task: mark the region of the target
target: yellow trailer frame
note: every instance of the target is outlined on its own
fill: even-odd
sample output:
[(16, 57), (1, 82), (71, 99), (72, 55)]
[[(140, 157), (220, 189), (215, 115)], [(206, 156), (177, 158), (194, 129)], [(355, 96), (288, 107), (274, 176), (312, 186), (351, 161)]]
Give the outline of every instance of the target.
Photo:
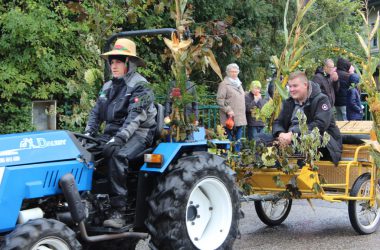
[[(360, 234), (368, 234), (374, 232), (380, 226), (380, 186), (377, 173), (377, 168), (374, 161), (368, 152), (371, 150), (371, 141), (366, 141), (365, 145), (344, 145), (345, 150), (351, 151), (351, 159), (344, 159), (336, 166), (331, 161), (319, 161), (315, 162), (315, 166), (320, 166), (327, 170), (329, 169), (334, 170), (341, 168), (345, 169), (345, 177), (343, 182), (327, 183), (320, 183), (320, 171), (314, 171), (307, 164), (293, 174), (286, 174), (275, 168), (262, 168), (252, 170), (252, 176), (245, 181), (252, 187), (254, 195), (246, 196), (244, 200), (254, 200), (257, 213), (260, 219), (268, 225), (272, 226), (277, 225), (283, 222), (289, 213), (292, 201), (290, 199), (280, 195), (287, 189), (283, 186), (277, 186), (274, 177), (278, 178), (283, 184), (290, 184), (295, 182), (298, 189), (301, 193), (300, 199), (320, 199), (332, 202), (338, 202), (347, 201), (349, 204), (349, 215), (351, 223), (355, 230)], [(280, 210), (277, 214), (273, 209), (280, 204)], [(363, 132), (351, 131), (351, 134), (362, 134)], [(265, 211), (266, 206), (272, 210), (268, 213)], [(367, 219), (360, 218), (361, 214), (365, 214)], [(296, 164), (296, 160), (292, 160), (290, 164)], [(349, 182), (353, 182), (352, 187)], [(366, 156), (364, 160), (362, 156)]]

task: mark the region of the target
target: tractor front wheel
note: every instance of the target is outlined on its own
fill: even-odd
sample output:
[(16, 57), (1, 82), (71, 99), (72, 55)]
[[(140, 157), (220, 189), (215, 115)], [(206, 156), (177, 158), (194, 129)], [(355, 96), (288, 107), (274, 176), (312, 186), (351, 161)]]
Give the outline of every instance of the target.
[(156, 188), (153, 192), (149, 200), (149, 213), (146, 223), (148, 229), (152, 237), (152, 244), (159, 249), (232, 249), (232, 244), (239, 233), (238, 226), (240, 207), (239, 194), (234, 181), (234, 173), (225, 163), (223, 159), (215, 155), (207, 154), (200, 154), (180, 159), (176, 165), (170, 167), (167, 174), (162, 176)]
[(37, 219), (29, 221), (25, 224), (19, 225), (9, 234), (5, 236), (5, 241), (1, 249), (8, 250), (38, 250), (42, 249), (67, 250), (73, 250), (82, 249), (81, 245), (76, 238), (76, 234), (71, 229), (61, 222), (51, 219)]

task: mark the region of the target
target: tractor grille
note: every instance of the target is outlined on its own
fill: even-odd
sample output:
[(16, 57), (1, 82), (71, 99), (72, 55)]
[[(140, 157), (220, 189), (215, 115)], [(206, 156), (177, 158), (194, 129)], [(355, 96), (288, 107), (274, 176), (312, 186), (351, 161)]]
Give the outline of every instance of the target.
[[(45, 179), (44, 181), (43, 188), (54, 188), (58, 186), (61, 175), (59, 175), (59, 170), (54, 170), (52, 171), (47, 171), (45, 175)], [(75, 180), (78, 185), (80, 184), (83, 172), (83, 168), (73, 168), (72, 170), (71, 168), (71, 173), (74, 177)]]
[(75, 168), (71, 170), (71, 173), (73, 174), (75, 181), (76, 179), (76, 184), (80, 185), (78, 184), (80, 184), (83, 172), (83, 168)]
[(58, 176), (59, 170), (54, 170), (56, 171), (47, 171), (45, 176), (45, 180), (43, 186), (43, 188), (48, 188), (55, 187), (58, 183)]

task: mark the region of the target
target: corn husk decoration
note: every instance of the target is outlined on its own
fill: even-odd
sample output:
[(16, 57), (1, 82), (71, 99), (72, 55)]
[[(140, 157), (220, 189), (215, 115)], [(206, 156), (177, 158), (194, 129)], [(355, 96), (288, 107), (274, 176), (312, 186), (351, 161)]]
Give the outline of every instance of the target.
[[(166, 45), (170, 50), (173, 60), (171, 67), (175, 81), (175, 85), (170, 94), (172, 105), (172, 113), (170, 116), (170, 122), (171, 128), (177, 141), (185, 140), (186, 134), (198, 129), (195, 122), (196, 117), (190, 116), (184, 116), (184, 111), (187, 105), (194, 101), (194, 96), (188, 93), (186, 83), (188, 77), (186, 74), (186, 70), (191, 73), (191, 64), (202, 63), (202, 68), (209, 66), (222, 78), (220, 69), (214, 56), (211, 50), (205, 47), (205, 44), (199, 44), (192, 46), (193, 40), (190, 38), (185, 39), (184, 32), (188, 29), (187, 27), (192, 21), (190, 14), (191, 12), (186, 9), (187, 1), (183, 0), (175, 0), (175, 13), (171, 16), (174, 16), (176, 21), (176, 31), (171, 34), (171, 39), (163, 38)], [(200, 62), (194, 62), (195, 55), (205, 58)]]
[(297, 70), (303, 59), (303, 52), (312, 39), (309, 39), (326, 25), (321, 26), (311, 33), (307, 33), (309, 26), (302, 28), (301, 23), (302, 19), (310, 8), (314, 4), (315, 0), (311, 0), (307, 1), (303, 0), (297, 0), (297, 12), (293, 23), (290, 32), (288, 31), (287, 24), (287, 14), (289, 7), (289, 0), (287, 0), (284, 16), (284, 30), (285, 46), (279, 59), (277, 56), (272, 56), (271, 59), (277, 70), (277, 76), (274, 82), (275, 84), (275, 88), (273, 102), (266, 103), (265, 105), (273, 105), (273, 108), (267, 107), (263, 110), (267, 111), (270, 110), (273, 112), (269, 115), (268, 113), (260, 115), (263, 117), (270, 117), (266, 121), (269, 125), (270, 130), (274, 120), (278, 115), (280, 111), (282, 100), (288, 97), (286, 86), (288, 79), (290, 73)]

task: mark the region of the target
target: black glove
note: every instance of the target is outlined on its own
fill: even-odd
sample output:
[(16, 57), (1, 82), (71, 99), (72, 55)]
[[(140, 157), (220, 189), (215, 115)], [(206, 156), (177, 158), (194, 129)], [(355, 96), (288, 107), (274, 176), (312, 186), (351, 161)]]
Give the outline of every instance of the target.
[(116, 149), (120, 149), (125, 143), (125, 141), (119, 137), (115, 136), (116, 137), (112, 137), (104, 146), (103, 150), (103, 154), (105, 157), (109, 157), (112, 156), (112, 155)]

